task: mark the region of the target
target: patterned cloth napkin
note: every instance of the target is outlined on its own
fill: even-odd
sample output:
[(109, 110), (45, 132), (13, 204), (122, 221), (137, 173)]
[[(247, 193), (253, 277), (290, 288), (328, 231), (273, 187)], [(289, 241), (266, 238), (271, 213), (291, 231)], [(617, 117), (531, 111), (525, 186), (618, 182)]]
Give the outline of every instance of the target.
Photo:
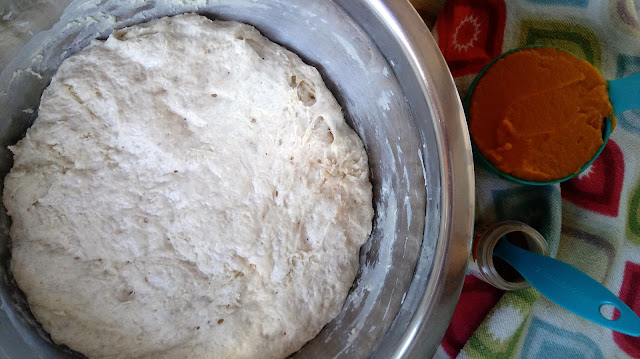
[[(542, 233), (548, 241), (553, 255), (585, 272), (615, 293), (635, 311), (640, 314), (640, 111), (634, 110), (617, 117), (618, 124), (602, 154), (586, 172), (560, 185), (539, 187), (518, 185), (501, 180), (480, 166), (476, 166), (476, 227), (499, 220), (519, 220), (529, 224)], [(600, 70), (606, 79), (621, 78), (640, 71), (640, 23), (637, 16), (640, 0), (562, 0), (449, 0), (440, 14), (434, 32), (463, 99), (473, 78), (491, 59), (510, 49), (532, 44), (552, 45), (569, 51), (587, 60)], [(640, 338), (630, 337), (593, 324), (555, 305), (532, 289), (520, 291), (503, 292), (468, 274), (459, 304), (435, 358), (630, 358), (640, 358)]]

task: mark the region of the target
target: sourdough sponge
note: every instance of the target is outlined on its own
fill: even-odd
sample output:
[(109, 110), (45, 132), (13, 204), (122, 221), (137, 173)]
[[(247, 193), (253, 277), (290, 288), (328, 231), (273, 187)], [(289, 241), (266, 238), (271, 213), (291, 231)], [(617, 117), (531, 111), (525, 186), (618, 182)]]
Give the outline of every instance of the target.
[(115, 31), (106, 41), (96, 41), (63, 62), (42, 97), (37, 120), (19, 143), (11, 148), (16, 162), (6, 179), (3, 201), (12, 219), (12, 273), (26, 295), (33, 313), (55, 341), (94, 358), (282, 358), (298, 349), (339, 313), (359, 266), (359, 247), (367, 240), (372, 224), (372, 194), (366, 154), (361, 141), (345, 122), (341, 109), (315, 68), (304, 64), (299, 57), (265, 38), (253, 27), (235, 22), (212, 21), (199, 15), (180, 15)]

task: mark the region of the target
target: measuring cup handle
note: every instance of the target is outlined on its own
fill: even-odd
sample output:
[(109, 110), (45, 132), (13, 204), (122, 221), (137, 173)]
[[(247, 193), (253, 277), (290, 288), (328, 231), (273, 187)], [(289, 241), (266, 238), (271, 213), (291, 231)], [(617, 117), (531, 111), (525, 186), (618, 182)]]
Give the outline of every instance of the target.
[[(582, 317), (605, 327), (633, 336), (640, 336), (640, 319), (635, 312), (614, 294), (594, 279), (572, 266), (558, 260), (531, 252), (518, 247), (502, 239), (496, 247), (493, 254), (503, 259), (517, 270), (529, 283), (543, 295), (553, 302)], [(602, 305), (611, 305), (619, 310), (619, 317), (613, 320), (609, 320), (602, 315), (600, 311)]]
[(633, 75), (620, 79), (609, 81), (609, 91), (610, 101), (613, 107), (614, 113), (618, 115), (628, 110), (635, 109), (640, 109), (640, 72)]

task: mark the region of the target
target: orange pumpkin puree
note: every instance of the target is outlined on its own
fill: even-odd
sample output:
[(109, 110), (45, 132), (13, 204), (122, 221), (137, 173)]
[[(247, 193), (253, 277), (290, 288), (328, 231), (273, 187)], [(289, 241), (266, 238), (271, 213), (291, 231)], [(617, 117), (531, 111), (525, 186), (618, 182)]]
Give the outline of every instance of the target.
[(471, 136), (478, 150), (499, 170), (520, 179), (539, 182), (557, 180), (576, 173), (592, 158), (603, 143), (602, 132), (605, 117), (611, 117), (612, 110), (605, 81), (597, 69), (585, 61), (567, 52), (547, 47), (537, 47), (519, 50), (504, 56), (495, 62), (478, 81), (472, 94), (469, 109), (469, 124)]

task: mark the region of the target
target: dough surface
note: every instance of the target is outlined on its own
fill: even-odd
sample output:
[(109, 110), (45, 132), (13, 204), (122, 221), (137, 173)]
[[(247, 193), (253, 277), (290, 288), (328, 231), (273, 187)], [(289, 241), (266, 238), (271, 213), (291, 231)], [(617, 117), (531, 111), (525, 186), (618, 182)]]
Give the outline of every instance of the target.
[(65, 60), (42, 97), (38, 119), (19, 143), (11, 148), (16, 163), (6, 178), (3, 201), (12, 219), (12, 273), (27, 297), (33, 313), (56, 343), (64, 344), (92, 358), (282, 358), (298, 349), (339, 312), (359, 267), (359, 249), (369, 236), (373, 214), (372, 194), (366, 154), (359, 138), (346, 124), (341, 109), (315, 68), (305, 65), (298, 56), (264, 38), (254, 27), (234, 22), (215, 21), (191, 14), (165, 18), (116, 31), (105, 41), (94, 41), (85, 49)]

